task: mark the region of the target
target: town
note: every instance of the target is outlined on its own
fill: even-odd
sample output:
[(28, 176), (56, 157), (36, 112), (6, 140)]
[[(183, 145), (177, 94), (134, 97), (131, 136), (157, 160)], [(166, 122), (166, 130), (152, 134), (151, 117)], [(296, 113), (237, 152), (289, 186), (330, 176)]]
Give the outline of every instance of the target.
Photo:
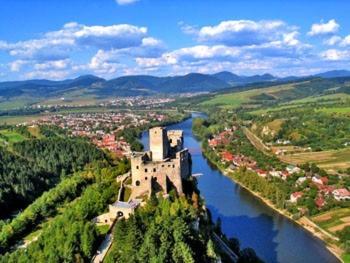
[(56, 126), (68, 132), (72, 136), (76, 136), (85, 137), (92, 141), (99, 148), (108, 150), (118, 156), (129, 156), (131, 153), (131, 145), (126, 139), (121, 136), (117, 137), (118, 132), (131, 128), (143, 127), (155, 122), (159, 123), (171, 120), (170, 114), (160, 113), (150, 111), (146, 112), (138, 112), (120, 111), (114, 112), (77, 113), (48, 115), (28, 123), (24, 123), (21, 125), (29, 125), (33, 127), (43, 125)]

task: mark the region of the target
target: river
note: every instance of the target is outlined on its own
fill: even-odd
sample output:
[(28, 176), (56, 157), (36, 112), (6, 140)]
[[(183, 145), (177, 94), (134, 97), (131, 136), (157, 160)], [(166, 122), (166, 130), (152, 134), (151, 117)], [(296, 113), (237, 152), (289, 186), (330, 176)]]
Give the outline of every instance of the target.
[[(185, 147), (187, 147), (191, 153), (193, 162), (193, 173), (204, 173), (198, 179), (198, 187), (205, 202), (212, 215), (214, 222), (219, 216), (222, 221), (222, 230), (229, 237), (234, 237), (239, 239), (242, 248), (250, 247), (254, 249), (260, 258), (261, 258), (267, 263), (281, 262), (282, 263), (327, 263), (340, 262), (337, 258), (325, 248), (323, 242), (287, 218), (281, 215), (263, 203), (263, 202), (241, 187), (229, 178), (225, 176), (217, 169), (211, 165), (203, 155), (201, 150), (200, 143), (194, 136), (192, 132), (192, 119), (188, 119), (184, 121), (167, 127), (169, 129), (180, 129), (184, 131)], [(148, 132), (142, 133), (142, 142), (147, 150), (149, 149), (148, 138)], [(199, 114), (193, 114), (193, 117), (202, 116)]]

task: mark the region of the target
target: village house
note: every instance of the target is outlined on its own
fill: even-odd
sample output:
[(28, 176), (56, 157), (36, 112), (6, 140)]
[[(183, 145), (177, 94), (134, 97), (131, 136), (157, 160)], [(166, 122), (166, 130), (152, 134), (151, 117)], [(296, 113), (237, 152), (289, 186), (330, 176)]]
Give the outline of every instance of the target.
[(350, 191), (345, 188), (341, 188), (339, 189), (335, 189), (332, 193), (335, 199), (338, 201), (350, 200)]
[(221, 156), (222, 156), (222, 160), (229, 163), (233, 161), (234, 159), (234, 155), (231, 153), (226, 151), (222, 153)]
[(325, 201), (323, 197), (322, 196), (318, 196), (315, 200), (315, 205), (316, 205), (318, 209), (320, 209), (325, 205)]
[(298, 167), (293, 165), (289, 165), (286, 167), (286, 171), (288, 171), (288, 173), (293, 174), (298, 173), (302, 170)]
[(270, 171), (269, 174), (273, 177), (281, 178), (282, 172), (281, 171), (277, 171), (273, 170), (275, 171)]
[(295, 203), (303, 196), (303, 193), (301, 192), (295, 192), (291, 194), (290, 197), (290, 202)]
[(264, 170), (260, 169), (257, 169), (255, 170), (257, 174), (261, 177), (266, 178), (268, 174), (268, 172)]
[(299, 177), (296, 181), (296, 185), (300, 185), (306, 181), (307, 179), (307, 177)]
[(329, 184), (328, 183), (328, 178), (326, 177), (322, 177), (318, 175), (316, 175), (312, 177), (312, 182), (316, 184), (325, 185)]
[(291, 176), (291, 175), (292, 174), (287, 171), (282, 171), (282, 176), (280, 177), (284, 180), (287, 180), (288, 177)]

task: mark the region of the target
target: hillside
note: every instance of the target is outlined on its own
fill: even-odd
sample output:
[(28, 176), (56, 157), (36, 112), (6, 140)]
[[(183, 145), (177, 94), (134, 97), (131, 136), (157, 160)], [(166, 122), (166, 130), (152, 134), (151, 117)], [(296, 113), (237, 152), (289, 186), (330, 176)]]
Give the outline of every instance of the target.
[[(332, 71), (305, 78), (295, 77), (293, 76), (281, 78), (276, 77), (270, 74), (247, 76), (241, 76), (225, 71), (213, 74), (190, 73), (185, 75), (160, 77), (147, 75), (142, 75), (124, 76), (108, 80), (92, 75), (86, 75), (73, 79), (69, 79), (58, 81), (39, 79), (20, 81), (14, 81), (0, 82), (0, 110), (8, 110), (15, 109), (48, 100), (58, 101), (64, 98), (65, 101), (88, 102), (92, 104), (112, 96), (147, 96), (161, 94), (170, 94), (205, 92), (224, 92), (228, 93), (239, 90), (261, 89), (273, 85), (291, 83), (295, 85), (305, 79), (313, 80), (314, 84), (312, 87), (308, 84), (305, 86), (300, 86), (291, 93), (279, 94), (286, 99), (300, 98), (305, 97), (303, 89), (307, 89), (307, 95), (311, 95), (318, 94), (322, 91), (332, 88), (345, 88), (333, 86), (336, 82), (340, 85), (348, 80), (348, 71), (343, 70), (341, 71)], [(303, 94), (297, 94), (297, 91)], [(335, 76), (339, 78), (332, 78)]]
[[(228, 108), (236, 108), (240, 107), (251, 108), (258, 108), (262, 106), (265, 106), (264, 110), (267, 111), (266, 106), (275, 107), (278, 109), (289, 107), (293, 107), (292, 105), (318, 100), (340, 99), (346, 97), (350, 92), (350, 77), (341, 77), (328, 79), (320, 78), (312, 78), (293, 81), (256, 84), (240, 87), (231, 88), (217, 93), (217, 95), (208, 98), (201, 103), (202, 106), (218, 106)], [(336, 94), (346, 94), (343, 96)]]

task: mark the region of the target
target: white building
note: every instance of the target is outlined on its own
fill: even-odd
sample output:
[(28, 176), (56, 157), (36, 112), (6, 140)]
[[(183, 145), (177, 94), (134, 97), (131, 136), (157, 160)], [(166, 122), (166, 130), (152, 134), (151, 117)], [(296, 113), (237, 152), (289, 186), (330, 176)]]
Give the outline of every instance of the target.
[(350, 191), (349, 191), (345, 188), (341, 188), (339, 189), (335, 189), (332, 193), (335, 199), (339, 201), (350, 200)]

